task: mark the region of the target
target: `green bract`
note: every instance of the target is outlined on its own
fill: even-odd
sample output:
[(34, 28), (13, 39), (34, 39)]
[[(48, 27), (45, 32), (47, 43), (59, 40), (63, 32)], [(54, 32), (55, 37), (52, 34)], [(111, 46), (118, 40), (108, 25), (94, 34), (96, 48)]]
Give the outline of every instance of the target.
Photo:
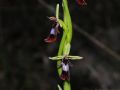
[(61, 90), (63, 89), (59, 86), (61, 85), (58, 85), (58, 89)]

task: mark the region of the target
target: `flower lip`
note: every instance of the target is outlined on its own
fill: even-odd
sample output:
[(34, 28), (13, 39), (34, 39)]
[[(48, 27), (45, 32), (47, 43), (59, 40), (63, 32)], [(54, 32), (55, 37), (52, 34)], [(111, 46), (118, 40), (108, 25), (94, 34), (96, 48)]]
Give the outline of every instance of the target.
[(62, 73), (60, 77), (61, 80), (70, 80), (70, 76), (69, 71), (65, 72), (67, 71), (62, 71)]
[(55, 42), (57, 40), (56, 36), (55, 36), (52, 34), (50, 35), (45, 39), (44, 40), (45, 42), (50, 43)]
[(55, 29), (53, 28), (52, 28), (49, 35), (46, 39), (44, 39), (45, 42), (50, 43), (55, 42), (57, 39), (57, 33)]
[(62, 72), (60, 76), (61, 79), (64, 80), (70, 80), (70, 76), (69, 65), (69, 60), (65, 58), (62, 60), (61, 66), (62, 64)]

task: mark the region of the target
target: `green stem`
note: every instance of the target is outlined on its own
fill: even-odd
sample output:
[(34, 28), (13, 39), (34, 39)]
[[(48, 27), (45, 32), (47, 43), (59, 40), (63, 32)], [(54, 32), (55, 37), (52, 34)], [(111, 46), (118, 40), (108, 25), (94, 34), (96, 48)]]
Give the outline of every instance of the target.
[[(67, 0), (63, 0), (63, 7), (64, 15), (64, 19), (65, 25), (66, 25), (68, 29), (68, 33), (67, 33), (69, 37), (66, 38), (68, 42), (66, 43), (71, 43), (72, 35), (72, 24), (70, 14), (69, 12)], [(70, 81), (64, 81), (64, 85), (63, 86), (64, 90), (71, 90), (71, 88)]]
[[(65, 38), (67, 34), (66, 34), (64, 30), (61, 42), (59, 48), (58, 52), (58, 56), (62, 55), (63, 54), (63, 50), (65, 43)], [(58, 68), (58, 73), (60, 77), (62, 70), (62, 68)], [(58, 67), (61, 63), (60, 59), (58, 62), (57, 60), (57, 65)]]
[[(64, 30), (63, 33), (62, 40), (61, 40), (58, 52), (58, 56), (63, 55), (63, 50), (65, 43), (66, 39), (65, 39), (67, 35), (66, 29), (67, 31), (67, 29), (63, 21), (58, 19), (59, 15), (59, 4), (57, 4), (56, 9), (56, 16), (58, 20), (59, 23), (61, 23)], [(58, 71), (59, 77), (61, 75), (62, 69), (63, 68), (59, 68), (57, 69)], [(57, 61), (57, 65), (58, 67), (61, 63), (61, 61)]]
[[(60, 43), (59, 49), (58, 52), (58, 56), (62, 56), (63, 55), (65, 50), (64, 49), (66, 44), (67, 46), (68, 42), (70, 44), (71, 43), (72, 35), (72, 24), (70, 15), (68, 7), (67, 0), (63, 0), (63, 4), (62, 2), (63, 6), (64, 18), (64, 23), (61, 19), (60, 21), (58, 17), (59, 17), (59, 6), (57, 3), (56, 12), (56, 17), (59, 23), (62, 24), (63, 30), (64, 28), (62, 39)], [(63, 89), (66, 90), (71, 90), (71, 88), (70, 81), (64, 81)], [(58, 73), (60, 77), (62, 70), (62, 68), (58, 68)], [(58, 67), (61, 63), (60, 59), (58, 62), (57, 60), (57, 65)]]
[(64, 87), (63, 85), (64, 90), (71, 90), (71, 88), (70, 81), (64, 81)]

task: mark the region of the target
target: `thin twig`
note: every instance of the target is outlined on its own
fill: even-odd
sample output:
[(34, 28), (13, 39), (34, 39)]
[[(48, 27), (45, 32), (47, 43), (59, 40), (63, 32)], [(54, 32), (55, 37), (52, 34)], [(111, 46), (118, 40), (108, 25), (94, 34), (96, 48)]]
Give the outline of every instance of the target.
[[(119, 56), (116, 52), (109, 48), (104, 44), (98, 40), (96, 38), (92, 36), (84, 30), (80, 28), (80, 27), (75, 24), (73, 26), (77, 32), (81, 33), (83, 35), (89, 40), (93, 43), (104, 51), (111, 56), (115, 58), (115, 59), (120, 61), (120, 54)], [(50, 11), (54, 13), (55, 13), (55, 11), (54, 7), (53, 7), (45, 2), (45, 1), (42, 0), (38, 0), (40, 4), (46, 8)]]

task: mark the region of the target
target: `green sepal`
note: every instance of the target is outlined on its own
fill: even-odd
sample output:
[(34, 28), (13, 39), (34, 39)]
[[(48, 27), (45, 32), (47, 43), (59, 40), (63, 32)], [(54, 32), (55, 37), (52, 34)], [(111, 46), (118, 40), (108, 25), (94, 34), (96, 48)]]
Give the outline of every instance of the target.
[(77, 56), (68, 56), (66, 57), (70, 60), (76, 60), (83, 59), (83, 57)]
[(61, 60), (65, 57), (70, 60), (76, 60), (83, 59), (83, 57), (77, 56), (68, 56), (64, 55), (66, 56), (61, 56), (49, 57), (49, 59), (54, 60)]
[(56, 18), (59, 19), (59, 4), (57, 4), (56, 7)]
[(54, 57), (49, 57), (49, 59), (54, 60), (60, 60), (64, 58), (64, 56), (56, 56)]

